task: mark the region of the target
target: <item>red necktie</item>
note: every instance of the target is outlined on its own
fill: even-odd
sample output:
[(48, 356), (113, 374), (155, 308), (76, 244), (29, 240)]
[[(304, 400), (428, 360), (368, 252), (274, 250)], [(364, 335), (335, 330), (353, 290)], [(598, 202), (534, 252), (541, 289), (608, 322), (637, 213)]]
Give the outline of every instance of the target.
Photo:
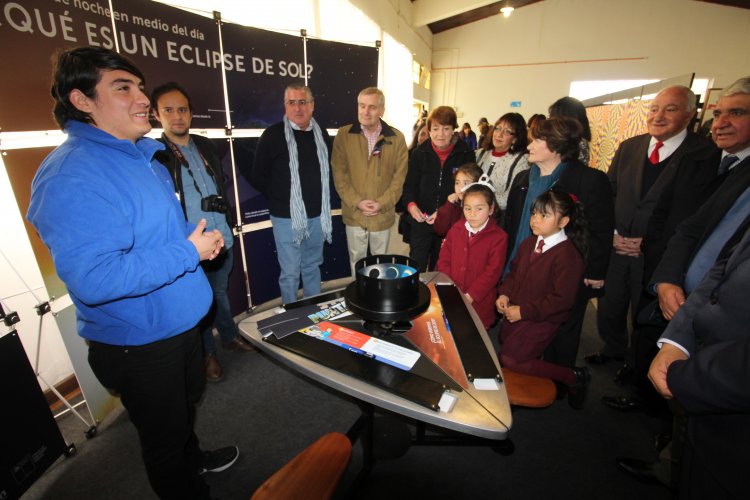
[(649, 160), (651, 164), (655, 165), (659, 163), (659, 155), (658, 150), (665, 144), (661, 141), (657, 141), (655, 145), (654, 149), (649, 157)]
[(545, 244), (543, 239), (540, 239), (537, 246), (534, 253), (541, 254), (542, 252), (543, 247)]

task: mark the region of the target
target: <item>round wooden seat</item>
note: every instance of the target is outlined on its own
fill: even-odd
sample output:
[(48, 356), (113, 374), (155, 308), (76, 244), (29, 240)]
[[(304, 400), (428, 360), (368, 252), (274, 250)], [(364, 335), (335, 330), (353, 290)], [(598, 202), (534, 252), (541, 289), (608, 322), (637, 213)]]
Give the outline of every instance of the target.
[(263, 483), (252, 496), (252, 500), (289, 499), (321, 500), (331, 498), (337, 487), (348, 465), (352, 451), (352, 444), (345, 434), (333, 432), (323, 436), (300, 453)]
[(510, 404), (516, 406), (535, 408), (541, 408), (549, 406), (554, 402), (557, 394), (557, 389), (555, 383), (550, 379), (531, 375), (521, 374), (503, 367), (502, 372), (504, 381)]

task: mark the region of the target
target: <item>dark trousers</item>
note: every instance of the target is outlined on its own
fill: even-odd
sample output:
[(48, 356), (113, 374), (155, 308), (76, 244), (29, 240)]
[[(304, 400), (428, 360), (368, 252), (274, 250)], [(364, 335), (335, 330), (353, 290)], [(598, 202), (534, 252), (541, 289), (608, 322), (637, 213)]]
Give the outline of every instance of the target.
[(628, 312), (631, 307), (634, 315), (641, 296), (644, 260), (643, 256), (633, 257), (619, 255), (612, 251), (606, 276), (604, 296), (598, 300), (597, 323), (599, 334), (604, 342), (602, 352), (608, 355), (624, 357), (628, 352)]
[(117, 346), (91, 341), (89, 345), (89, 362), (96, 376), (105, 387), (119, 394), (132, 422), (138, 431), (145, 468), (153, 490), (161, 499), (198, 499), (209, 498), (208, 488), (199, 472), (201, 453), (197, 437), (194, 432), (195, 406), (202, 394), (205, 384), (201, 346), (197, 327), (182, 334), (143, 346)]
[(586, 309), (590, 299), (596, 296), (599, 291), (586, 286), (581, 281), (575, 302), (567, 318), (559, 328), (555, 336), (550, 344), (544, 352), (544, 359), (549, 362), (571, 368), (575, 366), (579, 346), (582, 327)]
[(411, 228), (410, 233), (410, 252), (409, 257), (417, 262), (419, 272), (433, 271), (436, 267), (442, 242), (442, 238), (434, 232), (433, 226), (426, 223), (418, 223), (409, 216)]
[[(650, 412), (671, 420), (671, 414), (668, 408), (666, 400), (659, 395), (648, 378), (648, 371), (653, 360), (660, 350), (656, 343), (666, 328), (668, 321), (664, 320), (658, 307), (654, 309), (650, 307), (657, 298), (643, 291), (635, 316), (632, 343), (634, 385), (637, 392)], [(649, 314), (657, 317), (649, 318), (644, 318)]]

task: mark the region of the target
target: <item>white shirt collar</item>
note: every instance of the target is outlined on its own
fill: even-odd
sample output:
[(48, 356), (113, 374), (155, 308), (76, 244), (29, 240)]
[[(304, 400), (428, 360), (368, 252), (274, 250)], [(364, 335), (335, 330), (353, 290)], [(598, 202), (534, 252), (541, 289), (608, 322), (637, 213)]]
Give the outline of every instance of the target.
[[(659, 150), (659, 158), (660, 162), (663, 161), (674, 153), (677, 148), (682, 144), (687, 135), (687, 129), (684, 129), (674, 136), (664, 141), (663, 140), (663, 145)], [(650, 140), (647, 156), (650, 156), (653, 151), (658, 140), (652, 136)]]
[(312, 118), (309, 123), (307, 128), (303, 129), (300, 127), (295, 123), (293, 121), (289, 120), (290, 125), (293, 130), (308, 131), (312, 130)]
[(563, 242), (568, 239), (568, 238), (563, 228), (559, 232), (549, 236), (550, 237), (542, 238), (542, 235), (537, 237), (536, 243), (534, 246), (535, 250), (540, 240), (544, 239), (544, 245), (542, 249), (542, 254), (558, 244)]
[(468, 231), (470, 236), (478, 233), (484, 229), (487, 225), (489, 221), (489, 217), (485, 222), (480, 228), (476, 230), (472, 228), (468, 221), (465, 222), (465, 226)]

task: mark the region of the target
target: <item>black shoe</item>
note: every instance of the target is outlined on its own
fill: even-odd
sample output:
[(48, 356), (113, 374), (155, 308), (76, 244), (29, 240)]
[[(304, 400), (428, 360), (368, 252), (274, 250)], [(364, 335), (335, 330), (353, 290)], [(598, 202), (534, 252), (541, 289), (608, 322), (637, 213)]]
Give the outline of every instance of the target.
[(639, 411), (644, 410), (644, 405), (641, 399), (635, 397), (606, 395), (601, 398), (602, 403), (609, 407), (622, 412)]
[(582, 409), (587, 396), (591, 380), (591, 375), (589, 369), (586, 367), (575, 367), (573, 370), (576, 380), (576, 382), (572, 385), (568, 386), (568, 402), (571, 407), (578, 410)]
[(235, 463), (239, 456), (239, 449), (235, 446), (230, 446), (211, 451), (207, 451), (203, 452), (202, 464), (199, 470), (199, 474), (203, 474), (207, 472), (221, 472), (229, 468)]
[(616, 360), (622, 361), (624, 358), (621, 356), (613, 356), (606, 354), (602, 352), (595, 352), (584, 356), (584, 360), (588, 363), (594, 365), (602, 365), (608, 363), (609, 361)]
[(639, 481), (652, 484), (663, 484), (654, 473), (653, 468), (653, 463), (637, 459), (625, 457), (616, 457), (616, 463), (618, 468), (630, 476)]
[(626, 362), (617, 372), (614, 378), (614, 382), (619, 385), (625, 385), (633, 382), (635, 376), (633, 368)]

